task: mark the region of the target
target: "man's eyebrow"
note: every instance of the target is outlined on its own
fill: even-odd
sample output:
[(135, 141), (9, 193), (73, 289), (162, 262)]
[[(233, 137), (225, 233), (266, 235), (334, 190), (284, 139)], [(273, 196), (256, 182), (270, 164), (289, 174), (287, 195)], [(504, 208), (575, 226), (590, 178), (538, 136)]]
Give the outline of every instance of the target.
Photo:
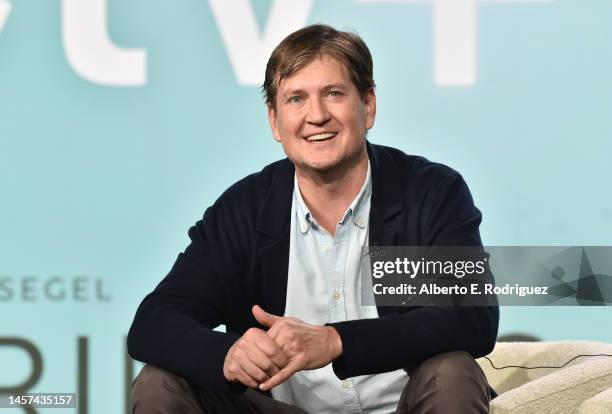
[(306, 94), (306, 91), (302, 89), (293, 89), (286, 91), (281, 95), (285, 96), (304, 95)]
[(346, 89), (347, 87), (347, 85), (343, 83), (333, 83), (328, 85), (323, 88), (323, 91), (328, 91), (332, 89)]
[[(346, 89), (348, 88), (346, 84), (342, 83), (333, 83), (325, 86), (322, 89), (323, 92), (326, 92), (332, 89)], [(281, 95), (284, 96), (305, 95), (307, 95), (307, 94), (306, 90), (298, 88), (297, 89), (293, 89), (286, 91)]]

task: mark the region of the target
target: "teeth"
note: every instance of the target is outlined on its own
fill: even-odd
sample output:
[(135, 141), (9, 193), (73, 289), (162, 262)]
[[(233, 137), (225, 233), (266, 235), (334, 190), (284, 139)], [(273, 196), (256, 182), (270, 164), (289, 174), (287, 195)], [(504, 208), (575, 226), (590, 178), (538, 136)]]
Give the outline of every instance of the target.
[(332, 138), (337, 134), (335, 133), (322, 133), (324, 134), (313, 135), (306, 138), (309, 141), (321, 141), (326, 140)]

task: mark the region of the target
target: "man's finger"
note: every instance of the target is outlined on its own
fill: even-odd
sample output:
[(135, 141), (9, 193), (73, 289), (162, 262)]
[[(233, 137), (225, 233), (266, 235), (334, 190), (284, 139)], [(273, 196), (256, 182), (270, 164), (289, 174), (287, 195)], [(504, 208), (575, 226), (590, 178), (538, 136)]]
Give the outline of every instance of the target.
[(259, 383), (249, 376), (244, 369), (240, 368), (240, 369), (236, 376), (236, 380), (244, 385), (248, 387), (255, 388), (257, 388)]
[(262, 370), (270, 377), (271, 377), (280, 371), (280, 369), (284, 368), (286, 364), (279, 367), (274, 360), (266, 355), (257, 347), (252, 347), (254, 348), (249, 349), (247, 353), (250, 360), (252, 362), (258, 367)]
[[(277, 344), (274, 339), (267, 332), (262, 332), (262, 334), (257, 336), (257, 340), (254, 341), (255, 346), (258, 348), (276, 364), (279, 370), (285, 367), (289, 363), (289, 359), (287, 355), (283, 352), (281, 345)], [(273, 331), (278, 324), (275, 324), (268, 332)]]
[(283, 351), (279, 345), (271, 338), (264, 334), (266, 338), (255, 342), (255, 346), (275, 364), (279, 370), (285, 367), (289, 362), (289, 358)]
[(276, 337), (278, 336), (278, 332), (279, 333), (281, 328), (279, 327), (283, 324), (275, 324), (266, 332), (269, 337), (276, 341)]
[(301, 370), (300, 363), (294, 360), (295, 361), (290, 362), (287, 366), (271, 378), (266, 381), (262, 384), (260, 384), (259, 388), (264, 391), (273, 388), (282, 383), (292, 376), (292, 375)]
[(280, 352), (269, 357), (279, 369), (279, 370), (286, 367), (288, 365), (290, 360), (288, 356), (284, 351), (280, 350)]
[(269, 328), (273, 325), (276, 320), (280, 319), (280, 317), (271, 314), (265, 311), (258, 305), (253, 305), (252, 312), (255, 318), (260, 324)]
[(269, 330), (267, 334), (272, 337), (274, 341), (286, 355), (290, 358), (294, 356), (296, 352), (290, 352), (291, 347), (287, 347), (291, 342), (295, 340), (295, 332), (289, 329), (285, 329), (281, 328), (277, 330), (275, 328), (280, 324), (276, 324), (274, 327)]
[[(291, 318), (279, 318), (273, 326), (266, 332), (268, 336), (275, 340), (275, 342), (282, 346), (279, 342), (278, 338), (281, 333), (289, 330), (292, 326)], [(280, 323), (282, 321), (285, 323)]]
[[(250, 360), (245, 358), (239, 362), (240, 366), (244, 372), (250, 379), (258, 384), (262, 383), (270, 378), (270, 376), (260, 368), (253, 362)], [(257, 385), (254, 386), (257, 387)]]

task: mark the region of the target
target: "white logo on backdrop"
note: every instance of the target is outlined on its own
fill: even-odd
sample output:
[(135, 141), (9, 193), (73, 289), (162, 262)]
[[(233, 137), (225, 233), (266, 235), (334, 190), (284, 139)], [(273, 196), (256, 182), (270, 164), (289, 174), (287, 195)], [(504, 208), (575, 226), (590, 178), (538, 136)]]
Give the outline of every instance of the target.
[(62, 0), (62, 31), (64, 47), (67, 59), (72, 68), (81, 76), (90, 82), (110, 86), (140, 86), (146, 84), (147, 66), (146, 53), (144, 49), (122, 49), (113, 44), (107, 33), (107, 0)]
[(262, 36), (258, 29), (256, 17), (250, 0), (209, 0), (213, 14), (218, 26), (233, 69), (239, 83), (243, 85), (262, 85), (267, 60), (276, 45), (286, 36), (292, 32), (306, 25), (314, 0), (275, 0), (271, 7), (266, 28)]
[[(125, 49), (114, 45), (107, 33), (107, 0), (62, 0), (62, 32), (64, 48), (69, 64), (83, 78), (94, 83), (111, 86), (142, 86), (147, 82), (147, 58), (145, 49)], [(295, 30), (306, 25), (315, 0), (273, 0), (266, 27), (263, 31), (259, 30), (255, 14), (250, 0), (208, 0), (217, 24), (233, 70), (238, 82), (243, 85), (253, 86), (262, 84), (267, 59), (275, 45), (285, 36)], [(433, 10), (434, 84), (441, 86), (470, 86), (476, 82), (476, 3), (496, 3), (517, 2), (548, 3), (556, 0), (355, 0), (360, 3), (432, 3)], [(4, 27), (11, 9), (9, 0), (0, 0), (0, 33)]]
[(9, 14), (11, 9), (11, 4), (7, 1), (9, 0), (0, 0), (0, 33), (1, 33), (7, 20)]
[(433, 3), (433, 28), (434, 84), (442, 86), (472, 86), (476, 81), (476, 3), (530, 2), (542, 3), (555, 1), (553, 0), (355, 0), (361, 3)]

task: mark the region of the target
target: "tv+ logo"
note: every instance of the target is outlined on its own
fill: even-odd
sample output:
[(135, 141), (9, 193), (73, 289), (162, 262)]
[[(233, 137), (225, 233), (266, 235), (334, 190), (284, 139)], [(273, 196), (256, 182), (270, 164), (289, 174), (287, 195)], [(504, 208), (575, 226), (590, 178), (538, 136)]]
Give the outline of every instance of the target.
[[(74, 71), (83, 78), (93, 83), (108, 86), (143, 86), (147, 80), (147, 51), (141, 48), (121, 48), (113, 43), (107, 32), (107, 0), (62, 0), (61, 6), (62, 26), (62, 39), (67, 60)], [(238, 83), (249, 87), (262, 84), (266, 61), (274, 47), (288, 34), (306, 25), (315, 0), (272, 0), (266, 27), (260, 33), (251, 0), (209, 0), (209, 4)], [(476, 82), (476, 8), (478, 3), (549, 3), (556, 0), (355, 0), (358, 4), (377, 3), (430, 3), (432, 8), (433, 63), (434, 83), (439, 86), (470, 86)], [(0, 35), (11, 12), (11, 3), (7, 0), (0, 0)]]

